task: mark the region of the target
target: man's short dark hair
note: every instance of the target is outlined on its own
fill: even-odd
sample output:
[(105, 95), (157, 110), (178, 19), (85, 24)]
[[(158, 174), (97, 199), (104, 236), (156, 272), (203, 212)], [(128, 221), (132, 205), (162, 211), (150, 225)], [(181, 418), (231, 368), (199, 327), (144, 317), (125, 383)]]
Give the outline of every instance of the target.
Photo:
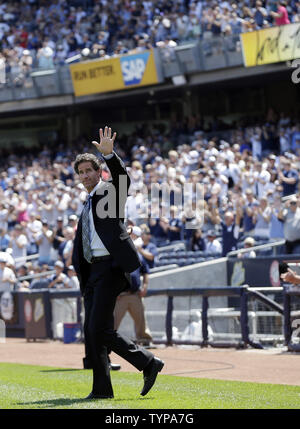
[(74, 163), (74, 169), (77, 174), (79, 174), (78, 168), (81, 163), (86, 162), (91, 162), (92, 165), (94, 170), (97, 171), (100, 169), (101, 169), (101, 163), (99, 159), (93, 154), (89, 153), (83, 153), (85, 154), (81, 154), (77, 155), (77, 156)]

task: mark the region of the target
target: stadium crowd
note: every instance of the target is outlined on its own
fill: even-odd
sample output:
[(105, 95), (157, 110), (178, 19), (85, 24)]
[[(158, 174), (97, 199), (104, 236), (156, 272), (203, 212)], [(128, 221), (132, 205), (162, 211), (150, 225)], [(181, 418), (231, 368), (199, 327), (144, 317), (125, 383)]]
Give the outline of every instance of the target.
[[(126, 207), (127, 226), (138, 226), (141, 230), (141, 237), (135, 237), (138, 249), (149, 268), (154, 268), (159, 247), (180, 242), (185, 244), (187, 250), (209, 252), (216, 255), (226, 255), (246, 239), (245, 247), (252, 245), (259, 239), (270, 240), (284, 238), (286, 242), (285, 253), (300, 253), (300, 209), (299, 186), (300, 122), (270, 109), (263, 122), (224, 131), (223, 138), (221, 130), (203, 132), (199, 118), (188, 118), (181, 123), (170, 124), (170, 129), (163, 132), (161, 126), (149, 125), (140, 126), (130, 135), (119, 135), (116, 150), (125, 161), (132, 181)], [(82, 136), (68, 145), (59, 139), (51, 144), (46, 141), (39, 151), (1, 151), (0, 184), (0, 270), (1, 288), (11, 289), (14, 283), (16, 288), (41, 287), (39, 273), (51, 270), (45, 287), (79, 287), (71, 262), (74, 233), (87, 194), (73, 170), (72, 163), (78, 153), (91, 150), (89, 138)], [(167, 184), (171, 197), (167, 202), (153, 198), (151, 192), (162, 184)], [(191, 186), (191, 191), (180, 206), (177, 199), (186, 184)], [(203, 184), (203, 198), (196, 199), (196, 184)], [(109, 180), (109, 171), (104, 162), (102, 175), (104, 180)], [(36, 278), (32, 281), (26, 277), (34, 274)], [(200, 209), (200, 218), (195, 210)]]
[(78, 56), (85, 58), (104, 58), (152, 47), (171, 47), (195, 39), (205, 40), (231, 35), (235, 36), (241, 33), (269, 27), (299, 22), (300, 2), (293, 0), (284, 1), (268, 0), (221, 1), (213, 0), (171, 0), (143, 1), (115, 0), (109, 2), (105, 0), (54, 0), (50, 2), (43, 0), (16, 1), (10, 2), (0, 0), (0, 59), (4, 60), (7, 73), (27, 75), (32, 68), (48, 69), (64, 64), (66, 60)]

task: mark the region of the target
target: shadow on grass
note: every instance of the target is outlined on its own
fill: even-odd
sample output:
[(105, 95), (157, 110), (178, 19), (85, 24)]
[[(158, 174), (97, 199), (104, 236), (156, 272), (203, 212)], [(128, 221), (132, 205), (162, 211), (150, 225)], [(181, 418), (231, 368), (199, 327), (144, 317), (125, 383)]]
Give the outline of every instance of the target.
[(150, 397), (148, 398), (141, 398), (125, 398), (109, 399), (93, 400), (82, 398), (61, 398), (44, 400), (28, 402), (19, 402), (15, 405), (30, 406), (38, 406), (38, 408), (54, 408), (60, 406), (66, 407), (71, 406), (75, 404), (95, 404), (100, 403), (102, 404), (110, 402), (133, 402), (154, 399)]

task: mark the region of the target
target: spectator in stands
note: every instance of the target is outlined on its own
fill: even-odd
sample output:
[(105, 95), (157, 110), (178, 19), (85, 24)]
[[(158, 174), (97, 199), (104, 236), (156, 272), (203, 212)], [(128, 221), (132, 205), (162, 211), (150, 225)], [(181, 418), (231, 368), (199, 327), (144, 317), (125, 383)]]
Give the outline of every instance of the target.
[(75, 235), (75, 231), (74, 230), (71, 226), (67, 226), (64, 230), (64, 233), (65, 241), (60, 245), (59, 250), (59, 254), (61, 257), (63, 262), (65, 266), (71, 265), (72, 254), (73, 250), (73, 243)]
[(253, 237), (247, 237), (244, 241), (244, 249), (249, 249), (249, 251), (250, 252), (242, 252), (238, 253), (237, 257), (240, 258), (255, 258), (256, 256), (256, 254), (254, 250), (250, 250), (255, 244), (255, 241)]
[(73, 228), (74, 232), (76, 232), (78, 221), (78, 219), (76, 215), (75, 214), (71, 214), (73, 215), (70, 215), (68, 219), (68, 223), (71, 228)]
[(297, 193), (299, 180), (299, 174), (296, 169), (292, 168), (291, 166), (291, 162), (289, 159), (285, 158), (284, 159), (282, 163), (283, 165), (283, 170), (279, 169), (278, 171), (278, 175), (279, 181), (282, 185), (283, 189), (283, 194), (282, 194), (284, 197), (293, 194)]
[(66, 284), (66, 287), (73, 289), (79, 290), (80, 288), (78, 279), (75, 271), (73, 266), (71, 265), (67, 267), (67, 275), (69, 280)]
[(155, 257), (156, 257), (158, 253), (157, 248), (155, 244), (151, 242), (151, 235), (149, 227), (144, 224), (140, 226), (142, 233), (141, 235), (143, 243), (142, 246), (136, 246), (137, 249), (142, 258), (143, 261), (147, 263), (149, 269), (154, 268), (155, 262)]
[(38, 60), (38, 68), (43, 69), (53, 69), (54, 67), (54, 53), (52, 49), (44, 42), (43, 47), (39, 49), (36, 56)]
[(68, 286), (69, 280), (66, 274), (63, 273), (64, 268), (64, 264), (60, 261), (56, 261), (54, 265), (55, 273), (50, 278), (50, 282), (48, 286), (50, 288), (54, 288), (58, 289), (67, 288)]
[(53, 253), (57, 256), (55, 257), (58, 257), (58, 251), (59, 247), (65, 240), (64, 234), (63, 229), (64, 231), (63, 222), (63, 218), (59, 216), (57, 219), (56, 224), (53, 231), (53, 248), (56, 253)]
[(224, 222), (221, 218), (218, 209), (214, 214), (216, 224), (220, 224), (222, 229), (222, 256), (226, 256), (229, 252), (237, 249), (237, 243), (239, 238), (240, 232), (240, 226), (242, 214), (242, 206), (237, 206), (235, 213), (232, 211), (226, 211), (224, 215)]
[(201, 229), (198, 229), (194, 230), (191, 238), (188, 245), (188, 250), (197, 251), (197, 250), (204, 251), (206, 250), (206, 246), (205, 241), (202, 235), (202, 231)]
[(220, 242), (216, 238), (216, 234), (214, 230), (209, 230), (206, 235), (205, 249), (206, 253), (217, 254), (221, 254), (222, 252), (222, 246)]
[(264, 24), (268, 14), (266, 9), (263, 6), (262, 2), (258, 0), (259, 1), (256, 1), (254, 10), (253, 11), (253, 17), (255, 21), (257, 29), (260, 29), (264, 27)]
[(2, 255), (0, 255), (0, 291), (2, 292), (7, 291), (11, 291), (14, 289), (14, 285), (16, 282), (16, 278), (14, 273), (11, 269), (6, 266), (6, 258)]
[(257, 161), (254, 164), (254, 169), (255, 189), (255, 194), (258, 199), (266, 195), (267, 191), (268, 190), (271, 177), (270, 173), (266, 170), (261, 162)]
[(1, 251), (5, 252), (9, 245), (10, 241), (10, 237), (7, 232), (4, 228), (0, 228), (0, 251)]
[(28, 270), (26, 266), (27, 265), (21, 265), (17, 271), (17, 277), (15, 287), (16, 290), (21, 291), (28, 290), (30, 285), (30, 281), (26, 280), (21, 280), (22, 277), (26, 277), (28, 274)]
[(35, 237), (36, 239), (36, 243), (38, 246), (39, 259), (38, 260), (39, 265), (41, 265), (46, 264), (51, 265), (52, 260), (51, 259), (51, 252), (53, 240), (53, 231), (49, 228), (47, 219), (43, 219), (42, 224), (42, 231), (37, 233)]
[(281, 208), (281, 199), (280, 195), (276, 194), (274, 195), (273, 196), (272, 203), (270, 204), (271, 208), (271, 212), (270, 231), (270, 238), (273, 239), (283, 239), (284, 237), (284, 233), (283, 222), (278, 219), (278, 213), (280, 212)]
[(253, 192), (251, 188), (247, 188), (245, 192), (246, 199), (245, 202), (243, 206), (243, 227), (244, 233), (252, 235), (254, 232), (255, 224), (253, 221), (254, 211), (258, 204), (257, 200), (254, 197)]
[(284, 205), (278, 214), (278, 219), (283, 222), (284, 233), (284, 237), (286, 241), (285, 246), (285, 252), (288, 254), (300, 254), (300, 208), (298, 204), (298, 199), (296, 196), (292, 196)]
[(287, 7), (286, 9), (287, 4), (285, 1), (281, 0), (277, 2), (277, 12), (270, 11), (270, 15), (274, 18), (276, 26), (278, 26), (285, 25), (290, 23), (288, 16)]
[(183, 232), (183, 224), (181, 220), (177, 217), (178, 210), (176, 206), (171, 206), (170, 209), (170, 218), (168, 224), (168, 239), (170, 244), (171, 244), (177, 241), (181, 241)]
[(39, 215), (38, 216), (36, 212), (31, 212), (29, 216), (29, 220), (26, 225), (26, 236), (28, 240), (30, 248), (29, 249), (29, 254), (34, 254), (38, 252), (36, 241), (36, 237), (42, 230), (43, 226)]
[(10, 246), (12, 249), (12, 257), (16, 260), (16, 258), (22, 258), (22, 260), (16, 261), (16, 265), (17, 268), (24, 263), (24, 259), (26, 259), (27, 253), (27, 249), (28, 241), (23, 228), (21, 225), (17, 224), (11, 234), (11, 239)]
[(164, 217), (159, 218), (155, 219), (150, 219), (149, 224), (153, 238), (154, 241), (157, 246), (160, 247), (168, 244), (168, 238), (169, 222), (168, 218)]
[(271, 214), (271, 208), (268, 203), (268, 198), (266, 197), (262, 197), (259, 201), (259, 205), (254, 207), (252, 220), (255, 226), (254, 231), (254, 235), (257, 237), (261, 238), (265, 238), (265, 239), (269, 237), (270, 228)]

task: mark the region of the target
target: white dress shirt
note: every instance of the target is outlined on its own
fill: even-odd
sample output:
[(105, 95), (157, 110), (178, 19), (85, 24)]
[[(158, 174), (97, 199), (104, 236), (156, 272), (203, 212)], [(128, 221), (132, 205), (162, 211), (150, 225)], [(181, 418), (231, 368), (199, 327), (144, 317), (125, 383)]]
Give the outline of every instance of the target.
[[(95, 257), (110, 255), (96, 231), (94, 223), (92, 209), (92, 205), (90, 206), (89, 217), (90, 241), (91, 245), (92, 256)], [(99, 187), (101, 183), (101, 179), (99, 182), (89, 194), (92, 197), (95, 193)], [(110, 159), (113, 155), (114, 154), (111, 154), (103, 157), (106, 159)]]

